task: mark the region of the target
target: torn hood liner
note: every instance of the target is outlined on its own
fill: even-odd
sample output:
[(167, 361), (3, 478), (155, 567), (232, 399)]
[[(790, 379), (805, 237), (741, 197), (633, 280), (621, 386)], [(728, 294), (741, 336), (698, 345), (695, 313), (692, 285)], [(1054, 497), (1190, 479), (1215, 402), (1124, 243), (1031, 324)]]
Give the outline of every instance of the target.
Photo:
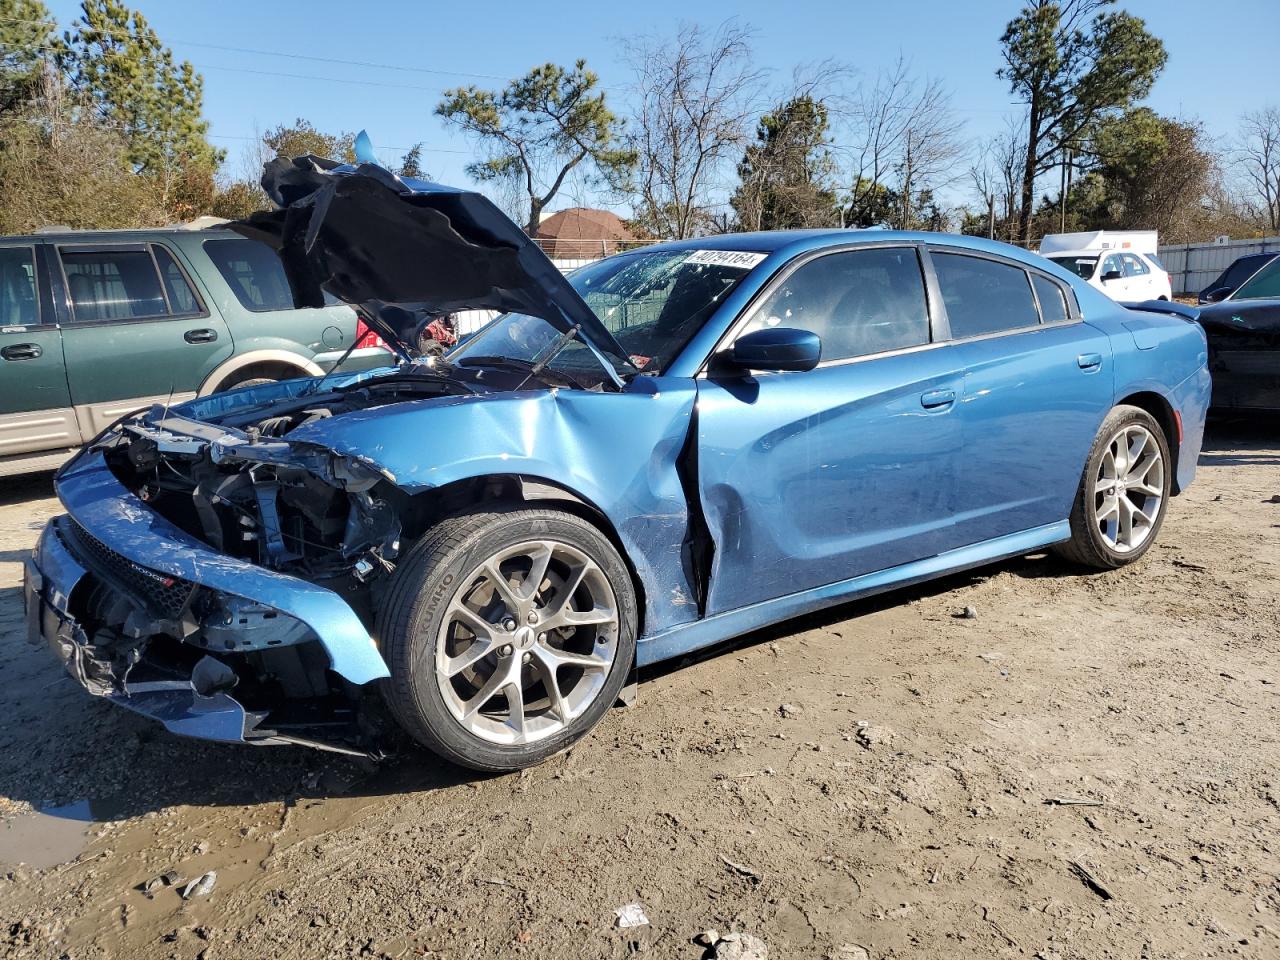
[[(417, 302), (436, 314), (472, 309), (490, 309), (541, 317), (563, 332), (576, 325), (598, 350), (621, 359), (628, 354), (531, 238), (483, 195), (423, 181), (402, 179), (375, 164), (343, 165), (310, 155), (296, 159), (277, 158), (265, 165), (262, 186), (280, 208), (221, 226), (267, 244), (280, 255), (297, 307), (321, 307), (324, 290), (350, 304)], [(406, 334), (375, 321), (380, 333), (407, 347)]]

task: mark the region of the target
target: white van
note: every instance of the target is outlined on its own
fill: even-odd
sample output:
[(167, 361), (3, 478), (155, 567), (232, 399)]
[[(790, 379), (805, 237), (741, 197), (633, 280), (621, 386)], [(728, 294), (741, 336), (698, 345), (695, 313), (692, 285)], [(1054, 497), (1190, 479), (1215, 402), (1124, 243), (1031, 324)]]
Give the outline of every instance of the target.
[(1158, 236), (1157, 231), (1094, 231), (1046, 235), (1041, 242), (1040, 254), (1073, 272), (1118, 302), (1139, 302), (1147, 300), (1170, 300), (1172, 296), (1170, 275), (1157, 256)]

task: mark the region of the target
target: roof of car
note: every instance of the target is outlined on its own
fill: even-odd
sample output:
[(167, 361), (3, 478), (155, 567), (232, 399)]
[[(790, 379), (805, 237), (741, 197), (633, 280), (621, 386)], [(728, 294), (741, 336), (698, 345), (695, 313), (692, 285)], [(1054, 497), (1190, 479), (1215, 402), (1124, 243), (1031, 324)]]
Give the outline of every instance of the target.
[(43, 228), (29, 234), (0, 236), (0, 241), (44, 240), (67, 241), (93, 241), (112, 240), (137, 242), (145, 238), (160, 235), (180, 236), (197, 235), (213, 236), (232, 233), (216, 227), (194, 229), (176, 226), (124, 229), (79, 229), (55, 227)]
[(919, 231), (902, 231), (878, 229), (811, 229), (807, 230), (783, 230), (748, 233), (734, 233), (665, 242), (626, 251), (632, 253), (655, 249), (668, 250), (724, 250), (794, 254), (808, 250), (853, 243), (934, 243), (993, 253), (1031, 263), (1044, 262), (1039, 255), (1005, 243), (967, 235)]

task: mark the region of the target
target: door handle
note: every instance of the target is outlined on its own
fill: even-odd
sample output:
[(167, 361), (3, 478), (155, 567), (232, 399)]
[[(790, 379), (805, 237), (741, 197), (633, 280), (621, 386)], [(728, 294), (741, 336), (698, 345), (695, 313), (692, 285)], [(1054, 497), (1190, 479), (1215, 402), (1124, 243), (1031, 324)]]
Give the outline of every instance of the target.
[(218, 334), (215, 330), (207, 328), (188, 330), (184, 335), (184, 339), (189, 343), (194, 344), (216, 342)]
[(1100, 367), (1102, 362), (1102, 356), (1098, 353), (1092, 353), (1088, 354), (1082, 354), (1077, 357), (1078, 366), (1083, 370), (1094, 370)]
[(922, 406), (927, 409), (935, 409), (949, 406), (955, 402), (956, 394), (954, 390), (936, 390), (927, 392), (921, 395), (920, 401)]
[(43, 352), (40, 344), (28, 343), (8, 345), (0, 350), (0, 355), (3, 359), (13, 361), (35, 359), (41, 357)]

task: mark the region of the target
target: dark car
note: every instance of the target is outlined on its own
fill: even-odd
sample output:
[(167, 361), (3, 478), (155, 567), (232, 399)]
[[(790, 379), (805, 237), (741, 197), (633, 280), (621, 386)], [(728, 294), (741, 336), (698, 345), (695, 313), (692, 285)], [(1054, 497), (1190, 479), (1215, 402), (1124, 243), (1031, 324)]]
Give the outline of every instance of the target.
[(232, 226), (281, 250), (299, 303), (321, 302), (325, 290), (350, 303), (425, 303), (437, 314), (474, 308), (509, 311), (442, 358), (415, 359), (378, 312), (369, 319), (403, 354), (398, 368), (263, 385), (123, 418), (61, 470), (55, 486), (67, 514), (50, 522), (25, 573), (30, 636), (49, 645), (82, 687), (190, 736), (260, 743), (296, 742), (359, 750), (382, 697), (407, 733), (452, 760), (488, 771), (523, 767), (569, 747), (601, 719), (635, 670), (825, 606), (1051, 546), (1082, 565), (1111, 569), (1138, 560), (1154, 543), (1171, 498), (1193, 481), (1210, 389), (1204, 337), (1191, 308), (1162, 302), (1128, 310), (1064, 269), (1021, 249), (977, 238), (913, 232), (825, 230), (723, 235), (665, 243), (608, 258), (563, 277), (526, 234), (481, 196), (363, 166), (353, 169), (309, 159), (273, 161), (264, 180), (282, 208)]
[(1268, 252), (1243, 256), (1233, 261), (1222, 274), (1198, 294), (1198, 303), (1203, 304), (1217, 303), (1227, 298), (1255, 273), (1273, 260), (1280, 256), (1280, 252)]
[(1280, 411), (1280, 258), (1270, 260), (1224, 301), (1200, 308), (1199, 320), (1207, 335), (1213, 384), (1211, 405), (1215, 412)]

